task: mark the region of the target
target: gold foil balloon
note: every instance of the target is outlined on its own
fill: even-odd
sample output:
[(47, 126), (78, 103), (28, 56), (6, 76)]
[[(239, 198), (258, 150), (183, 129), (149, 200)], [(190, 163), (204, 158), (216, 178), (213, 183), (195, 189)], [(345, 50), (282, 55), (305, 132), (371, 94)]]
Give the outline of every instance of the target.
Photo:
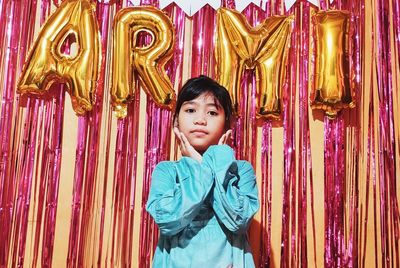
[(350, 47), (349, 38), (350, 16), (348, 12), (344, 11), (333, 10), (331, 11), (319, 11), (313, 17), (313, 21), (315, 32), (315, 37), (316, 49), (314, 87), (310, 95), (312, 109), (323, 109), (329, 117), (335, 117), (338, 111), (348, 107), (352, 108), (355, 106), (354, 99), (354, 91), (351, 84), (351, 79), (349, 60), (349, 53)]
[(244, 68), (251, 69), (255, 68), (256, 75), (258, 96), (257, 104), (257, 113), (258, 117), (271, 118), (280, 118), (281, 110), (282, 89), (285, 78), (285, 67), (287, 62), (287, 58), (293, 16), (275, 16), (268, 18), (262, 23), (256, 27), (251, 27), (244, 16), (236, 11), (224, 8), (220, 8), (217, 13), (216, 51), (217, 69), (218, 78), (219, 82), (227, 88), (231, 94), (234, 107), (236, 112), (238, 112), (238, 104), (241, 97), (240, 83), (243, 73)]
[[(90, 1), (80, 0), (64, 0), (59, 7), (49, 18), (44, 25), (28, 55), (27, 59), (18, 84), (18, 92), (21, 94), (34, 94), (45, 95), (54, 82), (66, 83), (71, 97), (73, 108), (79, 116), (92, 109), (93, 100), (92, 98), (99, 72), (100, 53), (100, 36), (97, 21), (95, 14), (95, 6)], [(72, 36), (75, 40), (78, 46), (76, 55), (71, 56), (62, 52), (63, 44)]]
[[(117, 13), (114, 22), (113, 61), (111, 93), (112, 101), (117, 117), (122, 118), (126, 115), (126, 104), (134, 98), (134, 87), (135, 75), (138, 75), (145, 91), (152, 98), (156, 104), (170, 109), (174, 106), (175, 98), (175, 93), (168, 77), (165, 72), (164, 67), (167, 61), (172, 57), (174, 45), (174, 31), (173, 25), (169, 18), (161, 11), (153, 7), (147, 6), (125, 8)], [(152, 39), (150, 44), (144, 47), (137, 46), (139, 33), (144, 31), (148, 33)]]

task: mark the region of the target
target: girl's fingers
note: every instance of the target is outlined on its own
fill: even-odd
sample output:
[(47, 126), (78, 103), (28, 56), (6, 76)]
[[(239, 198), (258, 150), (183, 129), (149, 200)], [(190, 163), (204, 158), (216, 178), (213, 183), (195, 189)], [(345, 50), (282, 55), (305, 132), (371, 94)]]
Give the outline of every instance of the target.
[(227, 144), (227, 143), (229, 140), (231, 133), (232, 135), (232, 130), (228, 130), (225, 134), (223, 134), (219, 140), (218, 145), (220, 145)]
[(229, 139), (230, 137), (231, 139), (232, 131), (231, 129), (227, 131), (226, 134), (226, 139), (225, 144)]
[(181, 134), (180, 132), (181, 138), (185, 146), (185, 147), (189, 147), (190, 145), (190, 144), (185, 135), (181, 132)]
[(181, 141), (181, 138), (179, 130), (177, 127), (174, 127), (173, 129), (174, 133), (179, 140)]
[(223, 145), (225, 141), (225, 138), (226, 134), (223, 134), (220, 138), (218, 144), (219, 145)]

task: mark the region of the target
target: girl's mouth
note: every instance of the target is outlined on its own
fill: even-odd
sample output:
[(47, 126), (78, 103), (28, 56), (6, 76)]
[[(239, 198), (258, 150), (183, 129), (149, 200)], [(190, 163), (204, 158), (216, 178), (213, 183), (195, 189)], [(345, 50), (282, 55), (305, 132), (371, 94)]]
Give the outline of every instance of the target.
[(197, 129), (190, 131), (191, 134), (200, 135), (207, 135), (208, 133), (208, 131), (201, 129)]

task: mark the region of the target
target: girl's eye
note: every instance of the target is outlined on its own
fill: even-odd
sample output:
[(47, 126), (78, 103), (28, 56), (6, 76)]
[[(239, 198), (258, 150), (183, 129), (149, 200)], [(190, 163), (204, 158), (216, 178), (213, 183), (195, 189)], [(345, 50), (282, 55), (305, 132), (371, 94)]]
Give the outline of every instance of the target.
[(219, 114), (215, 111), (209, 111), (208, 113), (212, 116), (216, 116)]
[(189, 113), (193, 113), (196, 111), (194, 110), (195, 109), (189, 108), (185, 110), (185, 112)]

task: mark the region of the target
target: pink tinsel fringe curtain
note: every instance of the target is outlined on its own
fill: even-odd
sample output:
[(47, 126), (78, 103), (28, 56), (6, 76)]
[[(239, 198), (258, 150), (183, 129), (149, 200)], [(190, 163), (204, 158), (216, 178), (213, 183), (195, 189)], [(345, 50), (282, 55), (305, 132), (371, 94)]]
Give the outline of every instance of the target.
[[(399, 124), (400, 94), (400, 5), (397, 1), (321, 0), (318, 8), (307, 1), (297, 1), (290, 9), (286, 9), (283, 2), (270, 0), (260, 7), (251, 3), (243, 12), (250, 25), (256, 26), (266, 18), (275, 15), (295, 15), (286, 78), (283, 90), (283, 121), (259, 120), (255, 117), (257, 92), (254, 70), (246, 70), (241, 83), (240, 117), (235, 122), (233, 145), (238, 158), (248, 160), (259, 170), (260, 214), (259, 226), (252, 225), (250, 235), (254, 258), (259, 267), (315, 267), (319, 264), (329, 267), (399, 267), (399, 208), (400, 128)], [(109, 87), (112, 22), (117, 10), (132, 5), (131, 1), (96, 1), (96, 13), (102, 39), (102, 62), (93, 111), (77, 119), (75, 137), (65, 137), (65, 85), (55, 85), (47, 98), (23, 98), (16, 94), (16, 85), (29, 48), (38, 32), (35, 23), (43, 24), (59, 1), (42, 0), (32, 1), (0, 0), (0, 158), (0, 266), (50, 266), (60, 263), (54, 256), (64, 256), (61, 262), (67, 267), (105, 266), (149, 267), (159, 232), (145, 209), (153, 168), (161, 160), (175, 160), (170, 156), (177, 150), (171, 136), (172, 112), (157, 107), (151, 99), (144, 96), (139, 81), (135, 81), (136, 97), (129, 106), (127, 118), (118, 120), (112, 115), (108, 91)], [(334, 121), (309, 108), (309, 90), (314, 73), (314, 35), (311, 23), (312, 10), (342, 9), (351, 13), (351, 66), (356, 93), (356, 108), (342, 111)], [(216, 24), (216, 11), (208, 4), (190, 18), (178, 5), (172, 4), (163, 9), (174, 23), (176, 41), (173, 58), (167, 65), (166, 71), (177, 92), (186, 78), (203, 74), (215, 77), (214, 35)], [(63, 149), (64, 139), (73, 139), (76, 144), (73, 167), (62, 177)], [(70, 221), (64, 251), (55, 253), (58, 222), (63, 219), (60, 214), (68, 214)], [(72, 182), (70, 210), (63, 213), (59, 211), (59, 194), (67, 180)], [(312, 162), (321, 157), (324, 167), (321, 175)], [(315, 122), (323, 124), (323, 133), (314, 133), (311, 127)], [(323, 145), (323, 156), (311, 154), (318, 143)], [(146, 0), (139, 4), (159, 7), (159, 1)], [(235, 1), (221, 1), (222, 6), (235, 9)], [(282, 165), (282, 176), (276, 178), (273, 168)], [(273, 214), (275, 202), (281, 205), (280, 214)], [(318, 249), (318, 238), (323, 234), (323, 250)], [(323, 200), (316, 201), (317, 191), (323, 191)], [(272, 189), (282, 184), (278, 197)], [(318, 226), (318, 215), (323, 217), (323, 227)], [(370, 255), (374, 256), (374, 264), (365, 262)], [(143, 144), (138, 143), (141, 134), (143, 138)], [(320, 180), (324, 187), (316, 188)], [(63, 50), (68, 53), (68, 42)], [(149, 42), (144, 35), (142, 43)], [(283, 150), (281, 163), (278, 157)]]

